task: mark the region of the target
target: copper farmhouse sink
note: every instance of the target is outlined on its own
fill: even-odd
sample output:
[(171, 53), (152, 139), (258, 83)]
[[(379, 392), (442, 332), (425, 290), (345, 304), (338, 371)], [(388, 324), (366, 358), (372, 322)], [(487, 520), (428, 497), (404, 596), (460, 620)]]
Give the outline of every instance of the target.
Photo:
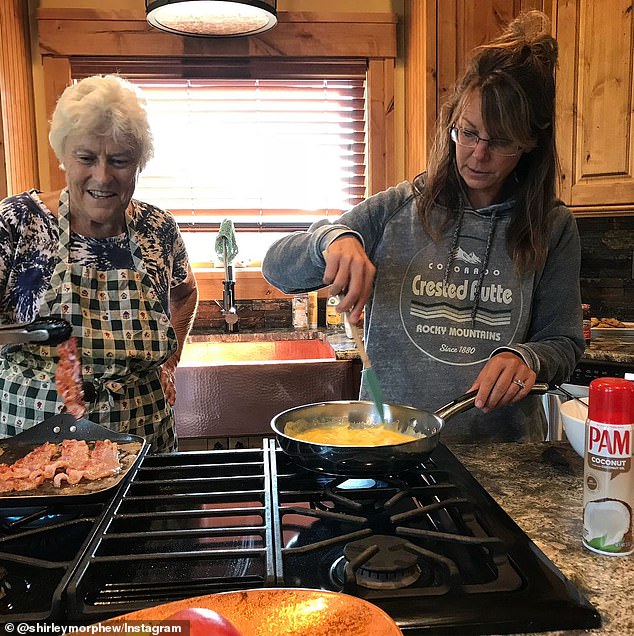
[(258, 436), (270, 434), (270, 421), (278, 412), (308, 403), (356, 398), (350, 360), (337, 360), (336, 353), (330, 344), (318, 334), (286, 332), (272, 334), (266, 333), (195, 336), (188, 338), (176, 374), (177, 401), (174, 408), (177, 432), (180, 438), (201, 438)]
[(184, 348), (180, 363), (181, 366), (203, 366), (245, 363), (282, 362), (318, 360), (335, 360), (336, 356), (335, 352), (327, 341), (319, 339), (286, 339), (262, 341), (255, 339), (258, 334), (253, 334), (254, 339), (245, 341), (222, 341), (210, 340), (202, 342), (188, 342)]

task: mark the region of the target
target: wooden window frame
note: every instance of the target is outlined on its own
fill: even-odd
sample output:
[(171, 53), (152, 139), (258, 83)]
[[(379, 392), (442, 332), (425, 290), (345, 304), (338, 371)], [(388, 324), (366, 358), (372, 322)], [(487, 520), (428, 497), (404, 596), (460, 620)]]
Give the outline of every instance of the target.
[[(124, 59), (155, 64), (159, 58), (174, 60), (225, 60), (229, 63), (266, 58), (293, 58), (299, 60), (364, 60), (367, 64), (367, 88), (368, 128), (366, 138), (368, 164), (367, 187), (369, 195), (382, 191), (394, 183), (396, 177), (394, 115), (395, 65), (397, 54), (397, 16), (391, 13), (359, 12), (278, 12), (278, 25), (270, 31), (246, 38), (224, 39), (192, 38), (159, 32), (148, 25), (143, 10), (69, 9), (40, 8), (37, 12), (38, 44), (42, 62), (43, 88), (46, 117), (49, 121), (60, 94), (71, 81), (73, 59), (80, 58)], [(270, 299), (286, 297), (263, 280), (259, 272), (238, 272), (240, 282), (236, 287), (237, 300), (259, 298)], [(222, 271), (201, 271), (196, 272), (202, 299), (220, 298), (222, 294)], [(40, 140), (48, 149), (48, 179), (51, 190), (65, 186), (65, 179), (47, 142)]]
[[(368, 107), (368, 193), (372, 194), (383, 190), (393, 182), (395, 172), (394, 159), (394, 71), (397, 52), (397, 16), (390, 13), (361, 13), (279, 12), (277, 27), (265, 33), (247, 38), (223, 39), (193, 38), (159, 32), (148, 25), (143, 11), (132, 10), (70, 9), (39, 9), (37, 13), (39, 51), (42, 59), (46, 116), (49, 121), (56, 102), (63, 89), (70, 83), (73, 58), (93, 58), (155, 61), (160, 58), (199, 60), (208, 59), (234, 61), (261, 58), (294, 58), (300, 60), (365, 60), (368, 65), (367, 99)], [(54, 155), (49, 148), (48, 165), (51, 188), (62, 187), (65, 181)]]
[[(71, 58), (71, 74), (75, 80), (99, 73), (119, 73), (143, 87), (146, 82), (152, 85), (162, 82), (192, 82), (196, 85), (225, 85), (235, 87), (234, 82), (247, 82), (241, 89), (251, 95), (254, 80), (263, 81), (265, 91), (274, 82), (297, 86), (297, 81), (308, 82), (310, 86), (302, 89), (319, 95), (310, 99), (323, 99), (323, 87), (322, 80), (326, 80), (335, 94), (339, 92), (333, 85), (344, 82), (342, 90), (351, 100), (343, 99), (344, 109), (339, 115), (346, 118), (349, 114), (345, 109), (352, 105), (352, 97), (357, 104), (366, 102), (367, 62), (357, 60), (329, 60), (325, 62), (285, 59), (280, 61), (271, 59), (241, 60), (233, 64), (227, 62), (180, 60), (176, 63), (168, 58), (156, 59), (154, 63), (129, 61), (120, 58), (111, 60), (100, 58)], [(206, 209), (202, 206), (185, 208), (174, 203), (164, 203), (176, 217), (181, 228), (186, 227), (188, 231), (217, 231), (222, 217), (232, 216), (237, 230), (241, 228), (262, 231), (282, 232), (308, 228), (312, 219), (324, 216), (337, 216), (367, 197), (366, 107), (355, 112), (354, 133), (349, 133), (346, 144), (355, 145), (354, 169), (351, 169), (349, 199), (348, 203), (333, 209), (305, 210), (300, 207), (295, 210), (267, 208), (264, 212), (255, 208)], [(219, 220), (200, 220), (207, 215)], [(161, 200), (157, 194), (149, 200)], [(346, 83), (355, 84), (350, 89)]]

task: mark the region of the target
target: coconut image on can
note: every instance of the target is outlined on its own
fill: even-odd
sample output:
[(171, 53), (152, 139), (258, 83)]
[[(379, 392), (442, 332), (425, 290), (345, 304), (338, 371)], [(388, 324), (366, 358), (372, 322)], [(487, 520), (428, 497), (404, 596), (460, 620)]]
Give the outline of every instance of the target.
[(584, 508), (584, 530), (583, 543), (591, 550), (602, 553), (615, 554), (628, 554), (632, 552), (632, 510), (628, 504), (618, 500), (608, 498), (594, 501), (588, 501)]
[(590, 383), (588, 416), (586, 428), (584, 463), (584, 488), (583, 545), (593, 552), (613, 556), (624, 556), (634, 553), (633, 527), (634, 489), (634, 472), (632, 468), (632, 457), (634, 445), (634, 382), (616, 378), (601, 378)]

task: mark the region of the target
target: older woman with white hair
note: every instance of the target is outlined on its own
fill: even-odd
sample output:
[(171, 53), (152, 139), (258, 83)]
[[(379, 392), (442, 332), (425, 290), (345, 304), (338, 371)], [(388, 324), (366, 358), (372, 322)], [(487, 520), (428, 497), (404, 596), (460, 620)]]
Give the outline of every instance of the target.
[[(57, 192), (41, 193), (34, 189), (8, 198), (0, 203), (0, 322), (18, 323), (48, 316), (62, 317), (71, 323), (80, 353), (88, 419), (117, 431), (145, 436), (154, 453), (175, 450), (176, 444), (172, 406), (175, 400), (174, 372), (197, 307), (197, 289), (183, 240), (171, 213), (133, 198), (137, 178), (153, 154), (153, 141), (142, 96), (136, 87), (119, 76), (90, 76), (68, 87), (61, 96), (52, 117), (49, 139), (66, 177), (66, 187)], [(54, 382), (57, 355), (56, 348), (34, 344), (5, 347), (0, 362), (0, 436), (14, 435), (65, 409)]]

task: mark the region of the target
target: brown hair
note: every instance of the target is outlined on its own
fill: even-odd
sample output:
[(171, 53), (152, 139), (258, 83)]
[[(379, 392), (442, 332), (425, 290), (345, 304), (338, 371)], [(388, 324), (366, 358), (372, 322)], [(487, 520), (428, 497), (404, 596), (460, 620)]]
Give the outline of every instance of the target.
[[(454, 222), (460, 207), (460, 179), (456, 165), (455, 148), (450, 139), (450, 130), (462, 113), (466, 103), (474, 91), (480, 90), (482, 101), (482, 116), (490, 136), (510, 139), (531, 151), (523, 154), (511, 178), (517, 182), (514, 194), (518, 207), (510, 223), (506, 237), (507, 247), (518, 270), (524, 272), (538, 269), (546, 260), (549, 213), (555, 202), (555, 188), (558, 166), (555, 142), (555, 88), (554, 73), (557, 56), (557, 43), (549, 33), (550, 22), (546, 15), (538, 11), (530, 11), (517, 17), (497, 39), (475, 49), (471, 62), (463, 76), (456, 84), (452, 95), (442, 108), (436, 127), (434, 146), (426, 174), (417, 176), (413, 181), (421, 222), (433, 238)], [(433, 226), (432, 211), (437, 202), (442, 202), (453, 211), (438, 228)]]

